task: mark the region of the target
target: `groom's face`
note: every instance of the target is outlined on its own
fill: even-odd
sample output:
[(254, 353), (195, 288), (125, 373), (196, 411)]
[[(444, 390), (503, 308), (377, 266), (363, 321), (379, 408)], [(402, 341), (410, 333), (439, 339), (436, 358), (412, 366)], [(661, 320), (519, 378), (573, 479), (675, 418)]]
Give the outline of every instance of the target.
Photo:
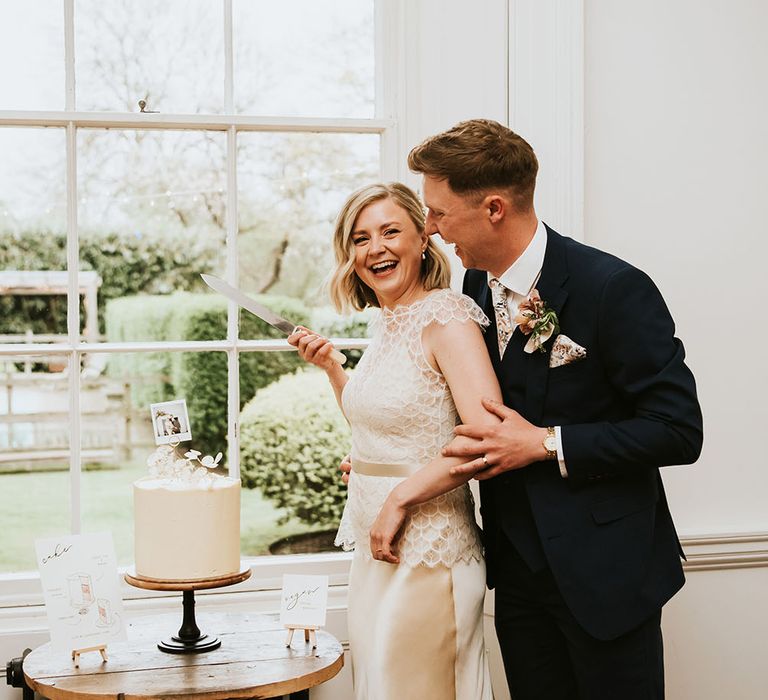
[(472, 199), (458, 194), (451, 189), (447, 181), (424, 175), (423, 190), (424, 202), (428, 209), (426, 223), (426, 231), (428, 235), (437, 234), (448, 244), (454, 245), (455, 253), (461, 260), (465, 268), (475, 268), (480, 267), (488, 238), (485, 229), (487, 222), (482, 203), (474, 203)]

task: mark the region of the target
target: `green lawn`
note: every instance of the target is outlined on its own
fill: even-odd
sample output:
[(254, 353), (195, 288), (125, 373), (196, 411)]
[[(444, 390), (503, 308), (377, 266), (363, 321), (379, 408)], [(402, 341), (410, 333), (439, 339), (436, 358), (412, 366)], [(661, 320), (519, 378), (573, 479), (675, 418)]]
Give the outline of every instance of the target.
[[(35, 570), (34, 543), (35, 538), (59, 535), (70, 531), (70, 495), (69, 476), (67, 472), (34, 472), (14, 474), (0, 474), (0, 572)], [(146, 467), (139, 465), (119, 469), (84, 471), (81, 477), (82, 532), (112, 531), (119, 565), (129, 565), (133, 559), (133, 535), (132, 482), (146, 473)], [(241, 550), (244, 556), (266, 554), (270, 543), (284, 536), (319, 529), (295, 521), (279, 526), (275, 523), (283, 512), (274, 507), (256, 491), (243, 489), (241, 509)]]

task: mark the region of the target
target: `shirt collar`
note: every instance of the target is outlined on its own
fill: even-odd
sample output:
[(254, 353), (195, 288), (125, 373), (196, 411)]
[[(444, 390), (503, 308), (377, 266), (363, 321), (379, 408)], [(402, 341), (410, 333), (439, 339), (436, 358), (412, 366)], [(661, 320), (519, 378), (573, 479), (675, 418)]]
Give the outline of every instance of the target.
[[(541, 271), (546, 250), (547, 236), (546, 229), (543, 222), (539, 221), (533, 237), (526, 248), (520, 256), (498, 279), (506, 288), (521, 296), (527, 296), (534, 286)], [(488, 273), (488, 281), (494, 276)]]

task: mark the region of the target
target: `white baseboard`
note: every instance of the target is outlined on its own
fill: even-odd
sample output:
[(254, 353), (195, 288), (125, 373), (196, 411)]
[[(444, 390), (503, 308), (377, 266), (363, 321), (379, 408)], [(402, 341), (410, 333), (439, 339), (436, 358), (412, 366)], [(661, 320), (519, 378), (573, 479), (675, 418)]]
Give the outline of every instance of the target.
[(720, 570), (763, 567), (768, 566), (768, 533), (741, 533), (684, 537), (680, 539), (687, 558), (683, 565), (686, 573), (708, 570)]

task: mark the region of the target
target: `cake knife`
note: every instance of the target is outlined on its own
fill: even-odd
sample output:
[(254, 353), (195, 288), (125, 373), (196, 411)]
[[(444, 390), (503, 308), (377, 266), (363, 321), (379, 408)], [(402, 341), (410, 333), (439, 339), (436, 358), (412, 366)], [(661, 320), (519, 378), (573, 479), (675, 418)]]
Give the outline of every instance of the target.
[[(276, 314), (267, 307), (262, 305), (235, 287), (215, 276), (203, 273), (201, 276), (203, 280), (209, 287), (233, 301), (241, 307), (247, 310), (263, 320), (287, 336), (291, 335), (297, 327), (294, 323)], [(339, 351), (334, 349), (330, 355), (331, 359), (342, 366), (346, 361), (346, 357)]]

